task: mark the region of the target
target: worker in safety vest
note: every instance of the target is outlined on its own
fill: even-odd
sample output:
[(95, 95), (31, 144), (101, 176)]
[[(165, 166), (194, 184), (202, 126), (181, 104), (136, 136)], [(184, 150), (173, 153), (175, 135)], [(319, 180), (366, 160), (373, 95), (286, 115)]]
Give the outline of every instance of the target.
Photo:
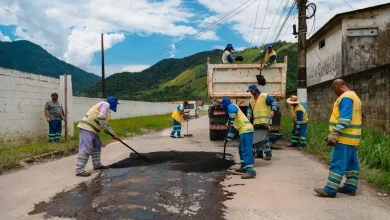
[(260, 54), (264, 54), (263, 63), (262, 61), (263, 67), (261, 68), (265, 67), (268, 67), (277, 62), (276, 60), (277, 56), (277, 55), (274, 49), (272, 44), (268, 44), (266, 48), (260, 51)]
[[(271, 124), (271, 120), (278, 108), (277, 101), (270, 96), (266, 93), (261, 92), (256, 85), (250, 85), (247, 92), (249, 92), (253, 95), (250, 99), (247, 111), (247, 116), (249, 120), (253, 119), (253, 124), (255, 128), (259, 127), (264, 128), (264, 127), (269, 129), (269, 124)], [(265, 160), (271, 160), (272, 154), (271, 148), (268, 135), (266, 138), (265, 147), (264, 144), (262, 150), (259, 145), (256, 145), (256, 158), (263, 158), (263, 149), (266, 155)]]
[(175, 109), (171, 115), (171, 117), (173, 120), (173, 129), (170, 135), (171, 138), (176, 138), (175, 135), (176, 131), (177, 133), (177, 138), (182, 138), (181, 133), (181, 125), (184, 119), (184, 112), (185, 114), (184, 108), (188, 105), (188, 101), (184, 101), (183, 104), (179, 104), (176, 109)]
[[(337, 192), (355, 196), (358, 184), (360, 170), (357, 153), (357, 147), (359, 144), (361, 137), (361, 130), (362, 118), (361, 107), (362, 109), (361, 101), (355, 92), (351, 91), (344, 80), (340, 79), (337, 79), (333, 82), (332, 87), (334, 92), (338, 97), (334, 104), (332, 114), (329, 123), (329, 129), (330, 133), (327, 138), (327, 142), (328, 146), (333, 146), (328, 179), (326, 186), (323, 188), (317, 188), (313, 190), (323, 197), (335, 197)], [(346, 176), (346, 180), (343, 186), (339, 187), (344, 175)]]
[(101, 156), (101, 141), (98, 133), (102, 130), (106, 133), (110, 135), (113, 139), (117, 139), (115, 132), (109, 127), (108, 122), (111, 115), (110, 110), (116, 112), (117, 108), (118, 102), (117, 98), (113, 97), (109, 97), (104, 101), (99, 102), (91, 108), (89, 110), (79, 123), (78, 125), (79, 131), (79, 147), (78, 160), (75, 171), (77, 176), (81, 176), (84, 177), (92, 175), (90, 172), (84, 170), (87, 163), (90, 155), (92, 156), (93, 169), (96, 170), (106, 169), (107, 167), (101, 164), (100, 160)]
[(297, 147), (300, 140), (300, 147), (298, 147), (298, 150), (302, 150), (301, 149), (306, 147), (306, 138), (307, 124), (309, 120), (307, 112), (305, 108), (301, 105), (299, 100), (298, 100), (297, 96), (291, 96), (291, 97), (287, 99), (287, 103), (291, 105), (291, 109), (293, 118), (294, 126), (293, 126), (291, 142), (291, 147)]
[(226, 49), (225, 47), (224, 52), (222, 58), (222, 62), (225, 64), (232, 63), (235, 59), (233, 55), (230, 53), (235, 50), (234, 49), (232, 44), (227, 44)]
[(256, 172), (254, 168), (254, 163), (252, 151), (253, 139), (254, 129), (252, 125), (245, 115), (240, 109), (237, 105), (231, 103), (230, 98), (226, 97), (222, 99), (222, 107), (225, 113), (229, 115), (229, 132), (225, 142), (231, 143), (234, 137), (238, 132), (239, 136), (239, 146), (238, 146), (241, 165), (239, 169), (234, 171), (242, 173), (244, 174), (240, 177), (243, 179), (248, 179), (256, 177)]

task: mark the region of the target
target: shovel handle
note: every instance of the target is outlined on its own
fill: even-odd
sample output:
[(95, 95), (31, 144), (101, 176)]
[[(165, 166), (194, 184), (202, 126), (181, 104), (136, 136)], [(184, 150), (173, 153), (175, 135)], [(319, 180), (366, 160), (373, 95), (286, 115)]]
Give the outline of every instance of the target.
[(128, 145), (118, 138), (115, 139), (117, 140), (127, 147), (135, 153), (140, 157), (141, 157), (141, 154), (136, 151)]

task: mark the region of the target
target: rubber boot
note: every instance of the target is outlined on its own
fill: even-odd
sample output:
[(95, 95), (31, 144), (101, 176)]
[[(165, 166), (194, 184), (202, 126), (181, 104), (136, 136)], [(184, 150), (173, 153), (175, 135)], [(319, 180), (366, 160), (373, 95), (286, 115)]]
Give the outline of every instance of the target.
[(315, 188), (314, 191), (321, 197), (327, 197), (332, 198), (336, 197), (336, 195), (332, 195), (327, 193), (323, 188)]
[(77, 174), (76, 175), (76, 176), (83, 177), (87, 177), (91, 175), (91, 172), (85, 171), (84, 172)]
[(343, 187), (339, 187), (338, 190), (339, 194), (340, 193), (346, 194), (352, 196), (356, 196), (356, 191), (352, 191), (347, 189), (348, 188)]
[(175, 136), (172, 135), (169, 137), (173, 138), (177, 138)]
[(246, 173), (242, 175), (241, 174), (241, 179), (250, 179), (255, 178), (256, 174), (250, 173)]

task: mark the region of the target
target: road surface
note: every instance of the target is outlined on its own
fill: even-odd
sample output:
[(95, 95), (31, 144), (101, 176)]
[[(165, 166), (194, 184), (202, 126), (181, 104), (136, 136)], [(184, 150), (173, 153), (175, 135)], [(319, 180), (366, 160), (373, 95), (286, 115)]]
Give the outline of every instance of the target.
[[(340, 194), (335, 198), (320, 198), (315, 195), (313, 188), (322, 186), (326, 183), (327, 167), (299, 151), (282, 147), (278, 150), (274, 150), (274, 156), (270, 162), (259, 159), (256, 162), (257, 178), (249, 180), (243, 180), (238, 176), (225, 171), (232, 165), (231, 161), (224, 162), (218, 158), (222, 149), (222, 142), (210, 142), (208, 135), (208, 117), (204, 116), (190, 122), (190, 131), (195, 137), (186, 139), (169, 139), (169, 129), (161, 132), (133, 138), (125, 141), (131, 146), (148, 156), (147, 162), (129, 156), (130, 150), (118, 143), (113, 143), (103, 148), (102, 162), (107, 165), (111, 165), (111, 169), (102, 172), (94, 171), (92, 176), (87, 178), (74, 177), (73, 172), (77, 156), (72, 156), (47, 163), (34, 165), (26, 169), (0, 176), (0, 219), (213, 219), (246, 220), (265, 219), (321, 219), (325, 220), (340, 219), (362, 219), (390, 220), (390, 198), (378, 197), (376, 191), (362, 184), (356, 197)], [(237, 143), (231, 145), (227, 150), (233, 160), (238, 161)], [(90, 160), (87, 169), (91, 169)]]

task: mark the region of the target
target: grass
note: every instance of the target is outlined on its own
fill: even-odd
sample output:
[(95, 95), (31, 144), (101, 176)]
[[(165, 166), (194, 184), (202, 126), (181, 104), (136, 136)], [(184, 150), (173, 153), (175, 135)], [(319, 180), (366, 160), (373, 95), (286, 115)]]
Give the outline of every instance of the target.
[[(4, 149), (0, 149), (0, 173), (20, 166), (20, 161), (43, 154), (55, 151), (62, 151), (66, 155), (72, 154), (78, 147), (78, 133), (77, 124), (75, 124), (75, 130), (74, 137), (69, 139), (68, 141), (55, 144), (51, 144), (46, 140), (39, 141), (20, 146), (16, 146)], [(119, 138), (124, 138), (147, 133), (151, 131), (157, 131), (171, 126), (172, 122), (169, 113), (164, 115), (148, 116), (115, 120), (110, 120), (110, 125)], [(104, 145), (112, 141), (111, 137), (103, 132), (101, 131), (99, 135)]]
[[(390, 136), (373, 131), (374, 130), (363, 129), (362, 134), (362, 138), (359, 146), (358, 147), (358, 155), (361, 168), (360, 177), (376, 187), (390, 192)], [(323, 161), (329, 162), (332, 148), (327, 146), (325, 140), (328, 134), (328, 126), (326, 122), (310, 121), (308, 125), (307, 138), (307, 146), (306, 151), (314, 155), (318, 158)], [(292, 131), (292, 118), (288, 117), (282, 117), (282, 124), (284, 132)]]
[(199, 113), (200, 116), (204, 115), (208, 115), (208, 111), (206, 110), (200, 110)]

